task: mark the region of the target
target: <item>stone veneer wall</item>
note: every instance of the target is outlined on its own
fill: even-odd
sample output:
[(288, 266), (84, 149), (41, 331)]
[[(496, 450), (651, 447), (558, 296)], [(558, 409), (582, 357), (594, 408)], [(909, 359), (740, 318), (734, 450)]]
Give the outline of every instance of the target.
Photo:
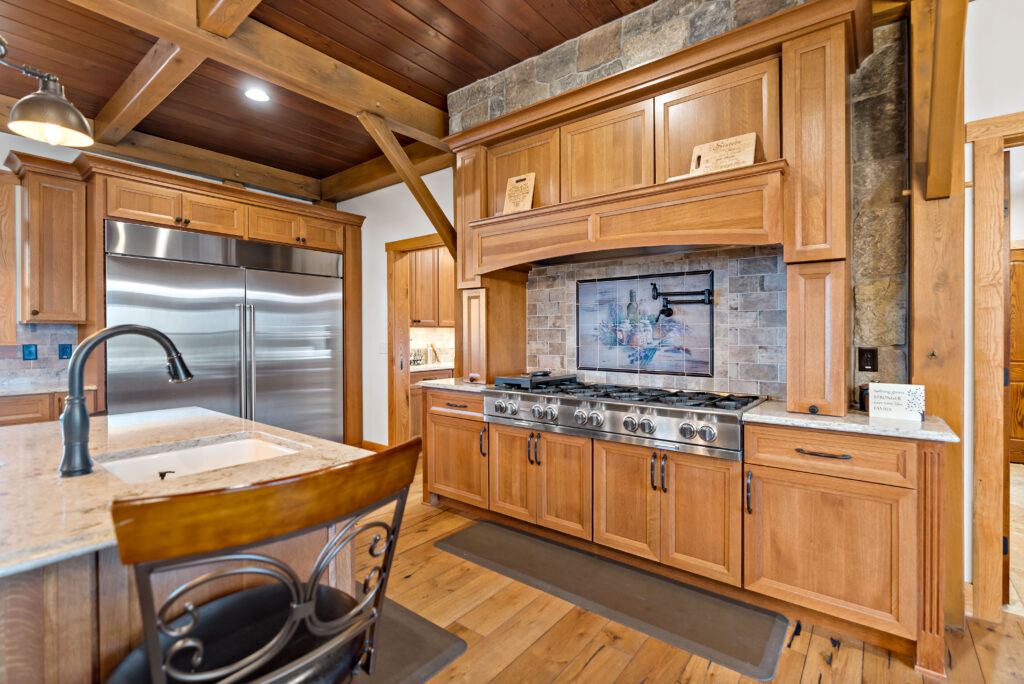
[[(855, 384), (872, 381), (907, 382), (908, 234), (906, 200), (900, 195), (907, 182), (907, 41), (905, 21), (874, 29), (875, 51), (851, 78), (851, 279), (853, 286), (853, 346), (879, 347), (879, 373), (855, 373)], [(670, 54), (697, 42), (796, 5), (804, 0), (661, 0), (449, 95), (450, 131), (461, 130), (595, 80)], [(540, 343), (556, 343), (552, 327), (533, 328), (528, 319), (528, 331), (538, 366), (556, 363), (554, 358), (541, 360)], [(739, 372), (739, 368), (716, 366), (716, 379), (734, 381), (732, 377), (717, 374)], [(551, 277), (550, 268), (533, 270), (531, 280)], [(568, 357), (568, 354), (544, 353), (543, 357)], [(734, 380), (739, 383), (755, 382), (748, 377)], [(532, 330), (544, 331), (542, 340)], [(767, 393), (779, 396), (778, 387)], [(646, 262), (635, 261), (638, 268)]]
[[(18, 324), (16, 334), (17, 345), (0, 345), (0, 389), (30, 385), (35, 383), (52, 384), (66, 383), (68, 360), (58, 358), (58, 345), (65, 344), (77, 345), (77, 327), (73, 325), (41, 324)], [(38, 360), (26, 361), (22, 359), (22, 344), (36, 344)]]
[(576, 280), (711, 269), (714, 273), (714, 378), (620, 372), (578, 371), (584, 381), (743, 393), (759, 393), (781, 399), (785, 397), (786, 277), (781, 248), (776, 246), (687, 251), (681, 254), (637, 257), (538, 267), (531, 270), (527, 284), (527, 370), (547, 369), (576, 372)]

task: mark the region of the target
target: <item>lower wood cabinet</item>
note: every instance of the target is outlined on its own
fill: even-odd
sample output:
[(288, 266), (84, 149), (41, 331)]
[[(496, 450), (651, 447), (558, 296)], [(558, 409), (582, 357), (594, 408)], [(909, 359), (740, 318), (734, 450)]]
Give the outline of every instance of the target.
[(747, 589), (904, 637), (917, 637), (917, 576), (918, 570), (917, 493), (914, 489), (864, 482), (773, 467), (747, 465), (748, 504), (745, 525), (744, 585)]
[(435, 414), (427, 412), (426, 417), (424, 448), (427, 460), (426, 471), (428, 475), (427, 486), (430, 492), (484, 508), (488, 507), (488, 455), (486, 450), (488, 426), (481, 421)]
[(592, 538), (592, 473), (591, 442), (589, 438), (575, 437), (492, 424), (490, 428), (490, 510), (588, 540)]
[[(0, 397), (0, 426), (6, 426), (50, 421), (59, 419), (64, 409), (66, 393), (44, 393), (42, 394), (19, 395)], [(87, 390), (85, 394), (87, 411), (91, 414), (96, 411), (97, 395), (96, 390)]]
[(660, 452), (649, 448), (594, 440), (594, 541), (612, 548), (737, 586), (741, 583), (742, 520), (741, 509), (741, 462), (675, 452)]

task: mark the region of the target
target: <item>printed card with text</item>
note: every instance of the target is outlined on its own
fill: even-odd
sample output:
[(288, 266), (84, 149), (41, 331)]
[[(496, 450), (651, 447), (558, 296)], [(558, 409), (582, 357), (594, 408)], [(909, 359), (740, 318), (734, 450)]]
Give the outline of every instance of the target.
[(874, 418), (883, 418), (901, 420), (923, 421), (925, 416), (925, 387), (921, 385), (878, 383), (869, 383), (869, 417)]

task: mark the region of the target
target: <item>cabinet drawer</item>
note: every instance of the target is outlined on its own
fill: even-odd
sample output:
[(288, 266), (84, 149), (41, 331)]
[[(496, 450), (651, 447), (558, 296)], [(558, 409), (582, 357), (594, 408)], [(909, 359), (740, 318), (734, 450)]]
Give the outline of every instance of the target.
[(749, 463), (904, 487), (915, 488), (917, 483), (917, 451), (915, 441), (819, 430), (757, 425), (746, 425), (745, 430), (744, 461)]
[(440, 369), (442, 370), (419, 371), (411, 371), (411, 383), (414, 385), (420, 381), (436, 379), (445, 379), (453, 377), (453, 369)]
[(483, 419), (483, 396), (476, 393), (456, 392), (430, 389), (427, 395), (427, 403), (428, 411), (432, 413), (451, 415), (466, 418), (472, 418)]
[(51, 408), (51, 394), (37, 394), (35, 395), (28, 395), (0, 397), (0, 426), (7, 426), (48, 421), (52, 419)]

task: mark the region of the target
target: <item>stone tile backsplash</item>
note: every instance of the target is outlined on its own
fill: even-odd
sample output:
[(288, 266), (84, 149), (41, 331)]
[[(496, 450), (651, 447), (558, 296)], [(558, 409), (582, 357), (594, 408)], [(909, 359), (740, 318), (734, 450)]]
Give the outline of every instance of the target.
[[(527, 284), (527, 370), (550, 370), (576, 373), (585, 381), (685, 389), (765, 394), (778, 399), (785, 399), (786, 351), (786, 275), (780, 246), (713, 249), (652, 257), (648, 256), (538, 267), (531, 270)], [(576, 280), (642, 275), (707, 269), (714, 271), (714, 376), (709, 378), (626, 372), (577, 371), (576, 363)]]
[[(41, 324), (18, 324), (16, 336), (17, 345), (0, 345), (0, 389), (29, 386), (34, 383), (59, 384), (66, 382), (68, 360), (58, 358), (58, 345), (65, 344), (77, 345), (77, 327), (73, 325)], [(33, 361), (22, 360), (22, 344), (37, 344), (37, 360)]]

